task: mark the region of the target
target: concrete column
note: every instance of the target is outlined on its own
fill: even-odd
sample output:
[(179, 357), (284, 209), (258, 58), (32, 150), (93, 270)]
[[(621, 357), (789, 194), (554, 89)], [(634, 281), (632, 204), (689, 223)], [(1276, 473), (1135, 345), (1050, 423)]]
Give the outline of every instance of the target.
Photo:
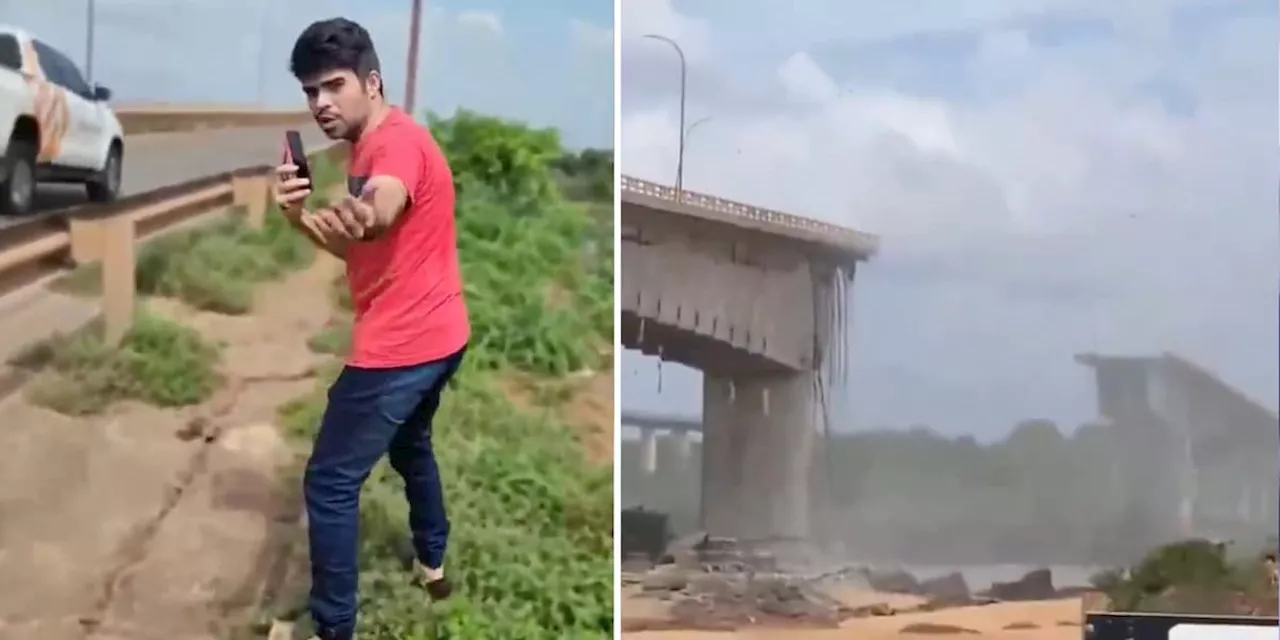
[(670, 434), (674, 444), (674, 455), (679, 459), (682, 466), (687, 466), (692, 457), (693, 432), (686, 431)]
[(809, 466), (817, 435), (813, 372), (727, 378), (704, 374), (703, 525), (708, 534), (748, 540), (793, 539), (807, 540), (810, 536), (809, 486)]
[(641, 445), (641, 466), (646, 475), (652, 475), (656, 472), (657, 464), (657, 434), (655, 430), (651, 429), (644, 429), (642, 432)]
[(655, 468), (664, 475), (677, 478), (682, 476), (688, 468), (688, 447), (684, 446), (684, 456), (681, 452), (682, 446), (687, 440), (687, 435), (680, 433), (665, 432), (657, 438), (656, 447), (656, 461)]
[(270, 177), (266, 175), (242, 175), (232, 177), (233, 199), (233, 205), (244, 209), (245, 221), (248, 227), (255, 229), (262, 229), (265, 224), (265, 216), (270, 195)]
[(106, 342), (111, 345), (117, 345), (133, 324), (136, 301), (136, 242), (134, 221), (127, 215), (117, 215), (100, 220), (100, 230), (102, 241), (102, 284), (104, 329)]
[(101, 260), (103, 256), (103, 246), (105, 241), (103, 237), (103, 224), (101, 219), (78, 216), (68, 216), (68, 223), (71, 246), (70, 250), (72, 262), (77, 266)]

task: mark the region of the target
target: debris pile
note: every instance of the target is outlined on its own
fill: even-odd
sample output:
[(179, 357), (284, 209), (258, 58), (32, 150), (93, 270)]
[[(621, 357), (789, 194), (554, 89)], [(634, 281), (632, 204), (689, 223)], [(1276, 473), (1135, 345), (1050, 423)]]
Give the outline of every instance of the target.
[(640, 574), (628, 574), (627, 570), (643, 569), (640, 558), (630, 557), (624, 570), (624, 583), (639, 585), (644, 596), (664, 601), (669, 605), (670, 618), (665, 626), (672, 628), (710, 630), (730, 630), (745, 626), (771, 626), (833, 628), (842, 620), (857, 613), (822, 592), (813, 578), (780, 573), (777, 568), (777, 559), (767, 552), (743, 547), (732, 539), (701, 536), (675, 543), (655, 566)]

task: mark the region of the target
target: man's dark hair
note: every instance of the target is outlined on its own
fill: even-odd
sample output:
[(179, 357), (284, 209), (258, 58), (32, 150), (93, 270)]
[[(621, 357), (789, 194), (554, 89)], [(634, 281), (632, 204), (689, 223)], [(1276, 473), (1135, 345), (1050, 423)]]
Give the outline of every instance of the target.
[(315, 22), (308, 26), (297, 39), (291, 54), (290, 63), (291, 72), (300, 79), (334, 71), (351, 71), (364, 82), (372, 71), (380, 71), (380, 63), (372, 40), (367, 30), (356, 22), (343, 18), (333, 18)]

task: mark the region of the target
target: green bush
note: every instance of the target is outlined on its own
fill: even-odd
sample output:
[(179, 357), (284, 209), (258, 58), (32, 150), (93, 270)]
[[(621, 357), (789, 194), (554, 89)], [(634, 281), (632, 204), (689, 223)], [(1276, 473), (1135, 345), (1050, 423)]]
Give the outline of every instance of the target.
[(598, 365), (601, 346), (612, 339), (612, 249), (595, 246), (594, 222), (581, 207), (550, 199), (537, 216), (512, 215), (496, 192), (482, 186), (473, 189), (459, 205), (459, 246), (467, 301), (473, 328), (472, 344), (478, 347), (470, 365), (488, 369), (511, 366), (536, 374), (561, 375)]
[[(588, 465), (573, 429), (546, 416), (518, 409), (503, 393), (502, 377), (514, 371), (548, 378), (608, 364), (606, 348), (612, 341), (612, 216), (593, 216), (586, 206), (562, 199), (551, 176), (551, 161), (561, 155), (555, 134), (462, 111), (451, 120), (435, 120), (432, 127), (452, 163), (460, 189), (458, 208), (460, 257), (473, 333), (465, 364), (445, 398), (436, 422), (435, 445), (447, 486), (452, 532), (448, 568), (459, 589), (452, 601), (428, 609), (426, 594), (414, 587), (401, 562), (409, 541), (401, 479), (384, 464), (374, 471), (362, 499), (361, 638), (373, 640), (403, 640), (497, 638), (541, 639), (608, 638), (612, 632), (612, 471)], [(335, 283), (335, 321), (310, 342), (314, 351), (346, 353), (350, 302), (343, 282)], [(282, 408), (281, 421), (286, 432), (311, 438), (323, 411), (323, 389)]]
[(1240, 607), (1261, 604), (1265, 608), (1269, 597), (1274, 616), (1275, 591), (1270, 582), (1261, 554), (1250, 554), (1236, 558), (1229, 557), (1229, 545), (1198, 539), (1190, 539), (1159, 546), (1148, 553), (1141, 561), (1129, 568), (1103, 571), (1090, 578), (1093, 585), (1108, 596), (1112, 610), (1135, 612), (1197, 614), (1241, 614)]
[(29, 391), (33, 402), (70, 415), (85, 415), (101, 412), (117, 400), (132, 399), (163, 407), (187, 406), (203, 402), (217, 389), (221, 381), (216, 369), (219, 357), (218, 348), (204, 340), (196, 331), (173, 321), (149, 314), (141, 314), (118, 347), (113, 349), (102, 340), (102, 326), (96, 323), (71, 334), (55, 337), (18, 358), (16, 366), (47, 367), (52, 375), (41, 379)]
[(138, 256), (137, 283), (139, 293), (177, 298), (197, 309), (229, 314), (242, 314), (251, 311), (255, 284), (278, 278), (286, 273), (307, 266), (314, 256), (314, 249), (305, 238), (291, 228), (282, 216), (269, 212), (266, 225), (261, 231), (248, 228), (238, 216), (205, 226), (164, 236), (146, 245)]
[(465, 110), (458, 110), (451, 118), (443, 118), (433, 114), (427, 116), (434, 136), (446, 153), (455, 176), (455, 181), (460, 197), (477, 185), (484, 185), (495, 192), (513, 212), (521, 213), (538, 210), (549, 200), (558, 196), (551, 168), (563, 155), (558, 132), (553, 129), (533, 129), (522, 124)]
[(577, 153), (567, 152), (560, 157), (554, 165), (558, 173), (560, 189), (566, 197), (576, 200), (607, 203), (612, 212), (614, 165), (614, 155), (611, 150), (595, 149), (585, 149)]

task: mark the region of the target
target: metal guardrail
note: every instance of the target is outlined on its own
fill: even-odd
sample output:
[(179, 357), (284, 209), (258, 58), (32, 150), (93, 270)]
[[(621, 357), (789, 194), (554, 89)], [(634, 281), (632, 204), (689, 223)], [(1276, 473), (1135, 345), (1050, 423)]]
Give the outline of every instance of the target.
[(156, 106), (152, 107), (123, 107), (116, 110), (116, 114), (126, 135), (136, 135), (150, 133), (175, 132), (230, 128), (302, 125), (312, 122), (310, 112), (303, 110), (266, 110), (238, 109), (230, 107), (170, 107)]
[(688, 190), (678, 190), (673, 187), (629, 176), (623, 175), (620, 179), (620, 187), (625, 200), (626, 194), (634, 194), (670, 202), (677, 212), (698, 215), (699, 211), (717, 214), (714, 219), (731, 223), (736, 219), (749, 226), (770, 230), (781, 234), (819, 242), (857, 253), (864, 258), (874, 255), (879, 249), (879, 238), (875, 235), (817, 220)]
[[(108, 341), (118, 340), (132, 323), (136, 300), (135, 279), (137, 244), (175, 226), (229, 207), (242, 207), (248, 225), (260, 229), (265, 222), (272, 166), (263, 164), (203, 177), (124, 197), (106, 205), (84, 205), (20, 221), (0, 229), (0, 296), (55, 274), (93, 263), (101, 264), (103, 315)], [(334, 145), (311, 152), (312, 159), (324, 156), (339, 161), (344, 160), (346, 145)]]

